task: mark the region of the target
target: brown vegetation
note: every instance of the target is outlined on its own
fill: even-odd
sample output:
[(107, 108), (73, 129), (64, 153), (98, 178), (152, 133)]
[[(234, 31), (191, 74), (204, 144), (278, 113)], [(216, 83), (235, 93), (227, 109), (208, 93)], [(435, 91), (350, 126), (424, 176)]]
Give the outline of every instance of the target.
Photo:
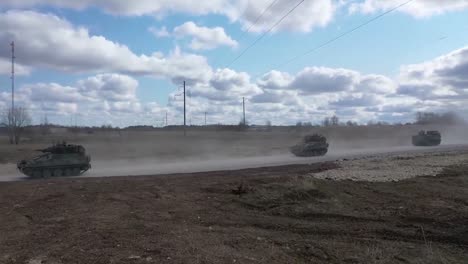
[(16, 108), (11, 108), (2, 114), (1, 120), (1, 124), (7, 128), (8, 139), (10, 144), (14, 144), (18, 145), (21, 141), (21, 138), (24, 132), (26, 126), (30, 125), (31, 119), (29, 112), (25, 108), (21, 107), (14, 107)]

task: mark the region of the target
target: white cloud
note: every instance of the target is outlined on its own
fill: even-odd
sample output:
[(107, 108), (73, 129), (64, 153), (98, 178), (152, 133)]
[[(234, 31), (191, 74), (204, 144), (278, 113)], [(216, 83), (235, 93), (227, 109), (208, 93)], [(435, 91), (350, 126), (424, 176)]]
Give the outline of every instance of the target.
[(95, 115), (99, 115), (99, 112), (107, 114), (111, 113), (116, 114), (123, 112), (134, 113), (140, 109), (141, 105), (136, 95), (137, 81), (129, 76), (117, 74), (100, 74), (76, 82), (76, 84), (68, 86), (55, 83), (44, 83), (28, 84), (20, 87), (16, 93), (18, 105), (26, 105), (35, 111), (62, 115), (91, 112)]
[[(183, 53), (177, 48), (166, 56), (159, 53), (148, 55), (135, 55), (127, 46), (107, 40), (104, 36), (91, 35), (86, 28), (74, 26), (67, 21), (52, 14), (45, 14), (32, 11), (10, 11), (0, 14), (0, 23), (2, 27), (0, 34), (0, 42), (8, 43), (14, 39), (16, 45), (17, 61), (23, 68), (23, 72), (32, 67), (44, 67), (66, 72), (81, 73), (118, 72), (128, 74), (173, 78), (201, 79), (206, 77), (207, 72), (211, 71), (205, 57)], [(8, 60), (10, 53), (8, 46), (4, 45), (0, 47), (0, 60)]]
[(250, 76), (244, 72), (239, 72), (229, 69), (218, 69), (212, 74), (207, 82), (199, 83), (194, 84), (190, 90), (191, 96), (207, 98), (216, 101), (223, 101), (238, 100), (244, 96), (251, 96), (260, 93), (260, 89), (255, 85), (250, 82)]
[[(97, 122), (109, 120), (124, 120), (121, 122), (150, 122), (158, 112), (169, 110), (171, 118), (180, 117), (182, 106), (180, 98), (170, 98), (168, 106), (164, 107), (154, 103), (142, 103), (137, 97), (138, 81), (123, 74), (144, 75), (167, 78), (178, 84), (186, 79), (188, 87), (188, 115), (194, 123), (201, 121), (204, 112), (208, 112), (211, 122), (236, 123), (240, 120), (242, 96), (246, 98), (248, 118), (251, 122), (262, 123), (266, 120), (272, 120), (275, 124), (302, 121), (319, 122), (323, 117), (336, 114), (364, 122), (371, 118), (392, 118), (404, 115), (408, 116), (411, 106), (413, 111), (434, 109), (441, 110), (462, 107), (468, 96), (468, 48), (463, 48), (424, 63), (402, 66), (399, 78), (394, 80), (382, 75), (365, 74), (349, 69), (321, 67), (307, 67), (294, 74), (273, 70), (257, 80), (251, 80), (249, 74), (228, 69), (212, 69), (205, 57), (181, 52), (178, 46), (167, 55), (157, 52), (147, 55), (136, 55), (126, 46), (89, 33), (87, 29), (75, 26), (58, 16), (30, 11), (10, 11), (0, 14), (0, 23), (6, 27), (0, 32), (0, 41), (7, 43), (13, 39), (17, 42), (19, 69), (27, 73), (34, 67), (44, 67), (64, 71), (96, 74), (70, 85), (63, 85), (55, 83), (44, 83), (25, 85), (19, 89), (18, 100), (46, 112), (66, 114), (80, 113)], [(173, 30), (172, 34), (191, 37), (196, 48), (206, 48), (212, 45), (229, 45), (226, 38), (230, 39), (222, 29), (201, 27), (190, 21)], [(9, 73), (8, 59), (10, 54), (7, 46), (0, 48), (0, 72)], [(2, 93), (0, 105), (5, 105), (9, 93)], [(115, 72), (110, 74), (102, 72)]]
[[(380, 75), (366, 75), (353, 70), (318, 67), (308, 67), (293, 75), (276, 71), (267, 74), (258, 80), (251, 80), (247, 73), (226, 69), (219, 69), (209, 73), (206, 79), (193, 81), (187, 87), (187, 122), (194, 124), (204, 124), (204, 112), (208, 112), (209, 123), (238, 123), (242, 115), (242, 97), (246, 98), (247, 119), (251, 123), (261, 124), (268, 120), (276, 124), (293, 124), (297, 121), (308, 121), (319, 123), (325, 117), (336, 114), (343, 120), (352, 120), (365, 123), (370, 120), (399, 121), (410, 121), (415, 111), (442, 111), (460, 109), (464, 114), (468, 109), (461, 104), (462, 100), (433, 98), (428, 98), (426, 90), (405, 92), (403, 82), (395, 93), (397, 85), (392, 80)], [(169, 114), (170, 124), (181, 124), (183, 104), (182, 96), (174, 97), (177, 92), (171, 93), (167, 107), (153, 102), (143, 104), (136, 95), (139, 83), (129, 76), (118, 74), (99, 74), (78, 81), (72, 85), (62, 85), (54, 83), (25, 85), (18, 90), (18, 104), (28, 104), (36, 114), (45, 113), (63, 115), (66, 124), (68, 116), (78, 114), (83, 123), (100, 125), (111, 123), (115, 125), (162, 124), (166, 110)], [(406, 66), (401, 69), (411, 68), (434, 72), (420, 65), (431, 65), (431, 61), (418, 65)], [(4, 92), (0, 97), (0, 105), (8, 105), (9, 94)], [(457, 57), (464, 52), (458, 51), (448, 55)], [(458, 70), (459, 63), (448, 68)], [(448, 73), (439, 68), (435, 72)], [(433, 61), (446, 61), (441, 57)]]
[(367, 94), (359, 93), (357, 94), (351, 94), (339, 99), (339, 100), (330, 103), (330, 105), (335, 107), (342, 108), (355, 108), (359, 107), (376, 106), (383, 103), (384, 100), (380, 97), (375, 95), (376, 94)]
[(395, 93), (397, 89), (397, 85), (395, 81), (385, 76), (381, 75), (370, 74), (368, 75), (361, 76), (359, 83), (356, 87), (356, 91), (364, 92), (382, 94), (390, 94)]
[(93, 98), (103, 98), (107, 101), (114, 102), (132, 102), (137, 101), (136, 90), (138, 86), (138, 82), (134, 79), (130, 77), (125, 75), (113, 74), (98, 74), (100, 75), (93, 76), (83, 80), (78, 81), (77, 87), (79, 88), (79, 92), (85, 96)]
[(250, 84), (250, 78), (248, 74), (244, 72), (239, 73), (234, 71), (230, 69), (224, 68), (225, 69), (220, 69), (215, 72), (212, 77), (210, 81), (211, 86), (215, 89), (222, 91), (239, 92), (240, 94), (252, 91), (248, 88), (253, 85)]
[[(257, 32), (262, 32), (267, 30), (297, 4), (300, 1), (277, 1), (271, 8), (267, 10), (259, 21), (255, 23), (259, 16), (271, 2), (270, 0), (259, 0), (255, 1), (239, 0), (233, 12), (228, 13), (231, 19), (240, 21), (243, 25), (245, 29), (250, 28), (250, 31)], [(312, 1), (305, 1), (280, 23), (273, 31), (290, 31), (309, 32), (316, 27), (322, 27), (331, 22), (339, 4), (335, 1), (329, 0), (316, 0)]]
[(292, 96), (284, 91), (267, 90), (262, 92), (262, 93), (252, 97), (252, 101), (255, 103), (271, 103), (275, 104), (284, 102), (285, 96)]
[(75, 103), (82, 102), (88, 99), (78, 91), (75, 87), (67, 86), (63, 86), (56, 83), (37, 83), (39, 84), (28, 85), (22, 86), (18, 93), (22, 94), (32, 101), (32, 102), (47, 103), (47, 104), (60, 102), (61, 103)]
[[(367, 75), (347, 69), (337, 69), (321, 67), (307, 67), (294, 75), (273, 70), (257, 80), (251, 81), (247, 73), (241, 73), (228, 69), (215, 70), (208, 83), (199, 83), (189, 88), (193, 97), (191, 101), (194, 105), (191, 115), (202, 115), (205, 111), (211, 113), (213, 119), (223, 123), (235, 123), (239, 121), (242, 113), (242, 97), (246, 97), (247, 105), (247, 112), (249, 121), (258, 124), (270, 120), (277, 124), (290, 124), (299, 121), (311, 121), (317, 123), (327, 116), (335, 114), (340, 114), (347, 118), (354, 114), (353, 119), (364, 121), (375, 118), (380, 110), (380, 106), (385, 105), (387, 96), (394, 96), (396, 88), (395, 82), (385, 76), (377, 75)], [(181, 101), (176, 98), (170, 102), (170, 108), (175, 107), (180, 111)], [(375, 107), (376, 111), (366, 111), (371, 107)]]
[(237, 47), (238, 43), (225, 33), (224, 29), (221, 27), (216, 27), (212, 28), (199, 26), (194, 23), (194, 22), (190, 21), (174, 28), (173, 32), (175, 36), (180, 37), (191, 37), (192, 39), (190, 44), (190, 48), (194, 50), (204, 50), (213, 49), (219, 46)]
[[(7, 75), (11, 74), (11, 60), (7, 60), (6, 58), (0, 58), (0, 75)], [(15, 75), (19, 75), (20, 76), (25, 75), (29, 75), (31, 71), (31, 68), (17, 63), (15, 63)]]
[[(245, 29), (254, 23), (256, 19), (261, 13), (271, 2), (270, 0), (258, 0), (254, 1), (244, 0), (162, 0), (155, 1), (151, 0), (125, 1), (121, 0), (99, 0), (101, 1), (87, 0), (74, 1), (66, 0), (4, 0), (0, 3), (0, 7), (15, 8), (28, 8), (40, 6), (50, 6), (80, 10), (91, 7), (101, 8), (104, 12), (115, 15), (134, 16), (148, 15), (158, 17), (170, 14), (180, 13), (192, 15), (202, 15), (213, 14), (226, 16), (233, 22), (241, 22)], [(305, 1), (275, 29), (278, 30), (309, 32), (314, 28), (327, 25), (332, 19), (339, 4), (333, 0), (316, 0), (312, 1)], [(259, 32), (265, 31), (297, 3), (292, 1), (280, 0), (273, 7), (267, 11), (263, 17), (251, 30)]]
[(262, 78), (257, 82), (259, 86), (265, 89), (270, 89), (277, 90), (284, 89), (289, 86), (293, 79), (293, 78), (290, 74), (274, 70), (273, 70), (262, 76)]
[[(461, 10), (468, 9), (468, 0), (416, 0), (404, 6), (399, 9), (399, 11), (409, 14), (415, 17), (425, 17), (434, 15), (438, 15), (449, 12), (453, 11), (457, 11)], [(395, 7), (403, 3), (403, 1), (399, 0), (364, 0), (363, 2), (355, 3), (350, 4), (350, 12), (374, 13), (380, 11), (385, 11)]]
[[(27, 8), (43, 6), (49, 6), (79, 10), (93, 7), (98, 8), (109, 14), (129, 16), (139, 16), (146, 15), (160, 17), (170, 14), (208, 15), (213, 14), (226, 16), (233, 22), (240, 22), (245, 30), (249, 27), (251, 31), (258, 32), (266, 31), (272, 25), (298, 2), (293, 1), (279, 0), (264, 14), (260, 20), (256, 21), (259, 16), (270, 4), (272, 0), (258, 0), (254, 1), (244, 0), (150, 0), (129, 1), (113, 0), (102, 0), (98, 1), (90, 0), (71, 1), (67, 0), (4, 0), (0, 2), (0, 7), (11, 8)], [(343, 0), (315, 0), (313, 1), (305, 1), (274, 30), (279, 31), (292, 31), (309, 32), (318, 27), (326, 26), (332, 21), (337, 9), (348, 3), (351, 12), (372, 13), (391, 9), (403, 2), (399, 0), (361, 0), (357, 1)], [(461, 10), (468, 9), (468, 0), (452, 0), (448, 1), (436, 0), (416, 0), (398, 10), (416, 17), (423, 17)], [(164, 29), (159, 34), (165, 35)]]
[(168, 13), (185, 13), (197, 15), (212, 13), (218, 13), (231, 1), (227, 0), (208, 0), (204, 1), (186, 0), (157, 0), (159, 1), (149, 0), (128, 1), (124, 0), (99, 0), (101, 1), (89, 0), (72, 1), (68, 0), (24, 0), (20, 1), (16, 0), (2, 0), (0, 6), (19, 8), (27, 8), (39, 6), (53, 6), (63, 8), (68, 8), (78, 10), (82, 10), (91, 7), (96, 7), (101, 9), (110, 14), (130, 16), (153, 15), (157, 16)]
[(165, 26), (164, 26), (160, 28), (150, 27), (149, 26), (148, 31), (152, 33), (155, 36), (159, 38), (165, 37), (169, 37), (170, 35), (170, 34)]
[(450, 99), (455, 100), (459, 99), (463, 100), (468, 98), (468, 47), (465, 47), (423, 63), (404, 66), (401, 68), (399, 77), (400, 83), (399, 93), (424, 99)]
[(353, 89), (355, 84), (359, 81), (359, 73), (345, 69), (335, 69), (323, 67), (307, 67), (298, 73), (294, 80), (290, 85), (290, 89), (298, 89), (304, 94), (331, 93), (345, 91), (349, 91)]

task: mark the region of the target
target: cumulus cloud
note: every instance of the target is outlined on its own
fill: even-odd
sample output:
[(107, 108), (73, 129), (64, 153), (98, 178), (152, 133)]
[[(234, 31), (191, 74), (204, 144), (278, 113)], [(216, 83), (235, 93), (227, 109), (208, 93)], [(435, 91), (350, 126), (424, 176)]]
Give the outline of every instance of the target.
[(170, 33), (165, 26), (164, 26), (160, 28), (150, 27), (148, 29), (149, 33), (150, 32), (156, 37), (160, 38), (165, 37), (169, 37), (170, 35)]
[[(108, 114), (112, 113), (116, 114), (124, 112), (127, 113), (135, 113), (140, 109), (141, 105), (136, 95), (137, 81), (129, 76), (117, 74), (99, 74), (82, 80), (78, 80), (74, 85), (63, 85), (55, 83), (43, 83), (27, 84), (20, 87), (17, 91), (16, 96), (18, 105), (26, 105), (35, 111), (61, 115), (92, 112), (96, 116), (104, 113)], [(2, 101), (5, 99), (2, 95)], [(10, 93), (2, 93), (6, 95)]]
[[(345, 115), (344, 118), (351, 118), (355, 120), (366, 121), (383, 115), (381, 107), (387, 104), (387, 98), (396, 96), (397, 83), (384, 76), (372, 74), (368, 75), (347, 69), (319, 67), (307, 67), (295, 74), (277, 71), (271, 71), (256, 80), (251, 80), (249, 74), (228, 69), (219, 69), (213, 72), (207, 81), (195, 83), (188, 86), (188, 102), (189, 116), (198, 117), (203, 116), (205, 111), (211, 115), (210, 120), (222, 123), (238, 123), (242, 114), (242, 97), (246, 98), (248, 120), (252, 123), (264, 123), (267, 119), (277, 124), (290, 124), (299, 121), (308, 121), (319, 123), (324, 117), (336, 114)], [(168, 108), (178, 112), (182, 111), (182, 99), (173, 93), (169, 99)], [(388, 103), (395, 104), (399, 100), (390, 100)]]
[[(290, 15), (285, 18), (273, 31), (290, 31), (309, 32), (316, 27), (322, 27), (331, 22), (338, 6), (337, 1), (327, 0), (317, 0), (313, 1), (305, 1)], [(249, 1), (243, 0), (237, 2), (237, 8), (229, 15), (233, 19), (237, 19), (243, 24), (245, 29), (249, 28), (253, 32), (262, 32), (267, 30), (281, 17), (287, 13), (287, 11), (294, 7), (300, 1), (277, 1), (271, 8), (267, 10), (259, 21), (256, 21), (258, 17), (272, 1), (268, 0)]]
[(214, 73), (209, 82), (201, 86), (193, 87), (199, 104), (211, 106), (220, 103), (223, 109), (221, 116), (225, 118), (228, 112), (238, 118), (241, 110), (241, 97), (246, 97), (250, 120), (257, 123), (268, 120), (283, 124), (298, 121), (311, 121), (317, 123), (326, 116), (340, 113), (350, 115), (351, 112), (356, 113), (355, 119), (375, 118), (374, 113), (365, 110), (371, 107), (378, 107), (385, 104), (385, 96), (394, 96), (397, 84), (389, 78), (379, 75), (366, 75), (352, 70), (321, 67), (307, 67), (293, 75), (285, 72), (271, 71), (255, 81), (251, 81), (246, 73), (241, 73), (228, 69), (219, 70)]
[(446, 98), (459, 99), (468, 98), (468, 47), (465, 47), (423, 63), (404, 66), (401, 68), (399, 78), (400, 82), (399, 93), (425, 99), (442, 99)]
[(394, 80), (382, 75), (370, 74), (368, 75), (361, 76), (360, 80), (356, 87), (356, 90), (362, 92), (382, 94), (391, 94), (396, 92), (397, 88), (397, 84)]
[[(0, 14), (0, 23), (7, 26), (0, 33), (0, 40), (7, 43), (13, 39), (17, 42), (19, 70), (26, 74), (34, 67), (40, 66), (70, 72), (90, 72), (94, 75), (69, 85), (50, 83), (29, 84), (19, 88), (17, 101), (26, 103), (36, 109), (56, 113), (86, 113), (90, 119), (123, 119), (123, 115), (128, 115), (127, 122), (148, 116), (149, 121), (162, 111), (168, 111), (171, 118), (180, 117), (183, 101), (172, 94), (166, 107), (155, 103), (142, 103), (137, 97), (138, 82), (125, 74), (164, 77), (176, 83), (186, 80), (188, 87), (188, 116), (194, 124), (201, 121), (205, 112), (209, 113), (209, 122), (238, 123), (242, 112), (242, 97), (246, 97), (248, 118), (252, 123), (261, 123), (268, 119), (277, 124), (293, 123), (297, 121), (319, 122), (323, 117), (336, 114), (355, 120), (366, 121), (372, 118), (395, 118), (410, 115), (411, 111), (443, 110), (461, 107), (468, 97), (468, 47), (462, 48), (429, 61), (417, 64), (402, 66), (397, 80), (375, 74), (364, 74), (351, 69), (320, 67), (307, 67), (296, 73), (272, 71), (253, 81), (248, 73), (235, 71), (231, 69), (212, 69), (203, 56), (184, 53), (177, 47), (168, 54), (156, 53), (148, 55), (137, 55), (124, 45), (110, 41), (103, 37), (91, 35), (87, 29), (75, 26), (57, 16), (30, 11), (11, 11)], [(225, 33), (212, 36), (213, 28), (200, 27), (192, 22), (188, 22), (175, 29), (172, 34), (177, 34), (181, 37), (188, 36), (205, 48), (212, 37), (220, 43), (224, 37), (229, 37)], [(7, 47), (0, 47), (0, 72), (9, 73), (9, 51)], [(0, 106), (4, 106), (9, 98), (8, 93), (2, 92), (0, 98)], [(101, 72), (116, 72), (111, 74)]]
[(293, 77), (288, 73), (272, 70), (261, 77), (261, 79), (257, 81), (257, 84), (261, 87), (265, 89), (268, 89), (279, 90), (287, 88), (291, 83), (293, 79)]
[(18, 92), (26, 97), (33, 102), (56, 103), (76, 103), (86, 101), (86, 97), (79, 92), (75, 87), (67, 86), (63, 86), (59, 84), (55, 83), (38, 83), (36, 84), (23, 86)]
[(250, 78), (248, 74), (244, 72), (239, 73), (235, 71), (230, 69), (224, 68), (225, 69), (220, 69), (216, 71), (210, 81), (211, 86), (217, 90), (226, 91), (235, 91), (241, 93), (248, 92), (249, 86), (251, 86), (250, 82)]
[[(5, 0), (0, 3), (0, 7), (15, 8), (27, 8), (39, 6), (50, 6), (80, 10), (92, 7), (101, 9), (105, 12), (114, 15), (135, 16), (147, 15), (159, 17), (169, 14), (182, 13), (192, 15), (202, 15), (213, 14), (226, 16), (233, 22), (239, 22), (244, 26), (244, 30), (252, 25), (251, 30), (258, 32), (265, 31), (276, 21), (278, 17), (281, 17), (296, 4), (290, 1), (280, 0), (268, 10), (259, 22), (255, 23), (256, 19), (271, 2), (270, 0), (258, 0), (254, 1), (242, 0), (161, 0), (157, 1), (151, 0), (127, 1), (113, 0), (103, 0), (99, 1), (89, 0), (72, 1), (66, 0), (27, 0), (23, 1), (9, 0)], [(300, 7), (294, 11), (293, 15), (288, 16), (275, 30), (280, 30), (310, 32), (313, 28), (327, 25), (332, 19), (339, 4), (335, 1), (331, 0), (315, 0), (313, 1), (304, 1)]]
[(174, 28), (173, 32), (176, 37), (191, 37), (192, 39), (190, 44), (190, 48), (194, 50), (204, 50), (213, 49), (219, 46), (237, 47), (238, 43), (225, 33), (224, 28), (220, 27), (216, 27), (212, 28), (199, 26), (194, 23), (194, 22), (190, 21)]
[(183, 0), (160, 0), (156, 1), (152, 0), (127, 1), (115, 0), (99, 0), (101, 1), (89, 0), (72, 1), (66, 0), (25, 0), (21, 1), (13, 0), (3, 0), (0, 5), (1, 6), (17, 8), (26, 8), (40, 6), (52, 6), (62, 8), (68, 8), (78, 10), (82, 10), (86, 8), (93, 7), (99, 8), (110, 14), (130, 16), (153, 15), (159, 15), (173, 12), (174, 13), (186, 13), (196, 15), (221, 12), (221, 11), (226, 4), (230, 4), (228, 0), (213, 0), (205, 1)]
[[(453, 11), (457, 11), (461, 10), (468, 9), (468, 0), (452, 0), (448, 1), (438, 0), (416, 0), (398, 9), (401, 10), (400, 11), (411, 15), (415, 17), (424, 17), (441, 14)], [(364, 0), (363, 2), (355, 3), (350, 4), (350, 11), (353, 12), (372, 13), (380, 11), (386, 11), (399, 5), (403, 2), (399, 0)]]
[(250, 76), (244, 72), (237, 72), (233, 70), (225, 68), (216, 70), (211, 76), (208, 82), (194, 84), (191, 90), (191, 95), (195, 97), (203, 97), (211, 99), (211, 100), (220, 101), (239, 100), (242, 96), (251, 96), (260, 93), (260, 89), (250, 81)]
[(94, 98), (102, 98), (107, 101), (116, 102), (128, 102), (137, 101), (136, 90), (138, 86), (138, 82), (134, 79), (130, 77), (125, 75), (115, 74), (98, 74), (100, 75), (93, 76), (83, 80), (78, 81), (77, 87), (80, 93), (87, 97)]
[(396, 82), (385, 76), (373, 74), (363, 74), (352, 70), (340, 68), (316, 67), (306, 67), (294, 76), (289, 74), (276, 71), (272, 71), (263, 76), (258, 82), (259, 86), (265, 89), (272, 89), (276, 90), (281, 89), (296, 90), (302, 95), (328, 94), (346, 92), (376, 94), (391, 94), (396, 92), (397, 86)]
[(284, 100), (286, 94), (284, 92), (280, 91), (265, 91), (262, 93), (252, 97), (252, 102), (257, 103), (282, 103)]
[(357, 72), (345, 69), (335, 69), (323, 67), (307, 67), (298, 73), (294, 80), (289, 86), (293, 89), (298, 89), (304, 94), (329, 93), (352, 90), (355, 83), (358, 82), (359, 75)]
[[(207, 15), (211, 14), (227, 16), (232, 22), (240, 22), (245, 30), (249, 28), (252, 32), (264, 32), (298, 2), (282, 0), (276, 2), (272, 7), (267, 10), (258, 22), (256, 18), (271, 4), (271, 0), (258, 0), (254, 1), (244, 0), (161, 0), (157, 1), (151, 0), (128, 1), (110, 0), (103, 0), (99, 1), (89, 0), (72, 1), (66, 0), (4, 0), (0, 2), (0, 7), (13, 8), (26, 8), (48, 6), (81, 10), (88, 8), (98, 8), (111, 15), (138, 16), (146, 15), (160, 17), (169, 14)], [(400, 0), (371, 0), (349, 1), (320, 0), (306, 1), (274, 29), (278, 31), (292, 31), (309, 32), (318, 27), (326, 26), (332, 21), (337, 9), (350, 2), (348, 9), (352, 12), (372, 13), (390, 9), (402, 3)], [(449, 1), (433, 0), (416, 0), (398, 10), (417, 17), (423, 17), (461, 10), (468, 9), (468, 0), (453, 0)], [(162, 30), (158, 32), (163, 35), (167, 33)]]
[[(0, 75), (7, 75), (11, 73), (11, 60), (7, 60), (6, 58), (1, 58), (0, 56)], [(31, 72), (31, 68), (17, 63), (15, 63), (15, 74), (20, 76), (25, 75), (29, 75)]]
[(375, 106), (380, 104), (383, 103), (383, 99), (379, 97), (374, 94), (365, 94), (359, 93), (361, 94), (353, 94), (349, 96), (340, 99), (334, 102), (331, 102), (330, 105), (333, 106), (341, 108), (358, 107)]
[[(14, 39), (17, 53), (17, 62), (28, 67), (44, 67), (67, 72), (97, 72), (115, 72), (138, 75), (146, 75), (158, 77), (198, 79), (203, 79), (211, 69), (208, 64), (205, 57), (183, 53), (177, 48), (166, 56), (160, 53), (156, 53), (149, 55), (135, 55), (127, 46), (108, 40), (102, 36), (91, 35), (86, 28), (74, 26), (67, 21), (52, 14), (45, 14), (32, 11), (10, 11), (0, 14), (0, 24), (2, 24), (2, 31), (0, 31), (0, 42), (8, 43)], [(0, 60), (7, 60), (10, 55), (8, 46), (0, 46)]]

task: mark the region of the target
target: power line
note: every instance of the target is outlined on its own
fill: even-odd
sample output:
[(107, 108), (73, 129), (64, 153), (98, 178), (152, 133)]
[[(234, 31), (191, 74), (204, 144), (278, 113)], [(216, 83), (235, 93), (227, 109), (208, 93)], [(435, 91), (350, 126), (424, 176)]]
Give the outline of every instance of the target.
[[(250, 30), (253, 26), (257, 24), (257, 23), (260, 19), (278, 0), (273, 0), (262, 12), (248, 28), (247, 30), (243, 31), (241, 35), (238, 38), (237, 42), (239, 42), (244, 39), (245, 35), (250, 32)], [(244, 10), (240, 17), (240, 18), (245, 17), (249, 8), (248, 7), (250, 3), (250, 0), (247, 4), (247, 6)]]
[[(390, 13), (395, 11), (400, 8), (414, 1), (415, 0), (409, 0), (384, 12), (377, 16), (376, 16), (369, 20), (333, 38), (323, 43), (318, 46), (303, 53), (295, 56), (292, 58), (281, 64), (279, 64), (272, 68), (279, 68), (287, 65), (295, 60), (299, 59), (301, 57), (305, 56), (318, 50), (348, 35), (361, 28), (366, 26), (371, 23), (385, 16)], [(255, 76), (256, 77), (258, 77), (267, 73), (268, 71), (265, 72)]]
[(269, 33), (278, 25), (288, 16), (298, 7), (306, 0), (301, 0), (291, 9), (284, 15), (272, 26), (260, 36), (252, 43), (247, 47), (226, 66), (227, 67), (229, 67), (241, 57), (251, 48), (262, 39)]
[[(270, 2), (270, 3), (261, 13), (255, 20), (248, 28), (247, 30), (243, 32), (241, 36), (240, 35), (239, 40), (243, 39), (243, 38), (247, 32), (248, 34), (254, 25), (255, 26), (258, 22), (263, 16), (278, 0), (274, 0)], [(244, 12), (244, 16), (246, 13), (248, 12), (246, 12), (248, 8), (247, 7), (245, 11)]]

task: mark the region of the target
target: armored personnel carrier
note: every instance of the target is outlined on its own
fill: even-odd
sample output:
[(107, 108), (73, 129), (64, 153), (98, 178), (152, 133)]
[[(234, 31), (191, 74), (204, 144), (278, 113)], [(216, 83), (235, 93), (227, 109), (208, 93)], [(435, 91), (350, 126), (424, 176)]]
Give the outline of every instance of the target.
[(91, 168), (90, 157), (86, 153), (84, 147), (80, 145), (67, 144), (64, 142), (37, 151), (40, 151), (44, 153), (28, 160), (22, 160), (17, 163), (17, 168), (24, 174), (33, 178), (69, 176), (78, 176)]
[(441, 136), (440, 132), (436, 131), (421, 131), (416, 135), (412, 136), (412, 144), (415, 146), (435, 146), (440, 145), (441, 141)]
[(328, 145), (326, 138), (323, 136), (318, 134), (314, 134), (312, 135), (308, 135), (303, 138), (302, 142), (294, 146), (290, 149), (293, 154), (300, 157), (304, 157), (321, 156), (325, 155), (327, 153), (329, 144)]

